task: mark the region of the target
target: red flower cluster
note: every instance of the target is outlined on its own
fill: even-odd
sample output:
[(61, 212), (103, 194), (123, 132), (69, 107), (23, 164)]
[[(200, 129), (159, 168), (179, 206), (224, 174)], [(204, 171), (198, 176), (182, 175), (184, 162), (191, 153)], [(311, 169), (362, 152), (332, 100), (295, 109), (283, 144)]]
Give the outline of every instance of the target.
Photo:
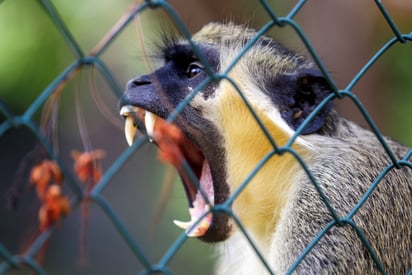
[(32, 168), (30, 175), (30, 181), (33, 186), (35, 186), (38, 198), (41, 202), (41, 206), (38, 213), (39, 225), (40, 230), (42, 231), (46, 229), (57, 221), (63, 216), (69, 213), (70, 209), (70, 204), (68, 198), (62, 194), (61, 187), (63, 180), (63, 176), (58, 166), (54, 161), (49, 160), (45, 160)]

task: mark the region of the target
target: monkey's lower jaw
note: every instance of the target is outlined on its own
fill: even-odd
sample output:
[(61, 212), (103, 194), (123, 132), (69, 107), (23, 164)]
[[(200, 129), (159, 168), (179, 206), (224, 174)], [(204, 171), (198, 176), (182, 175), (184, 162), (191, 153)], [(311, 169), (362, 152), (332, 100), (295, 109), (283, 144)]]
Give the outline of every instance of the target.
[(134, 140), (138, 129), (138, 120), (143, 121), (146, 129), (146, 133), (150, 141), (155, 143), (160, 148), (160, 158), (164, 161), (173, 165), (178, 171), (183, 183), (189, 203), (189, 207), (190, 221), (186, 222), (175, 220), (174, 223), (179, 227), (185, 230), (186, 235), (190, 237), (202, 237), (208, 230), (212, 223), (213, 217), (210, 209), (214, 206), (214, 191), (212, 178), (209, 163), (199, 148), (188, 139), (178, 127), (149, 112), (135, 106), (127, 105), (122, 107), (120, 113), (125, 119), (125, 136), (129, 146), (133, 145)]

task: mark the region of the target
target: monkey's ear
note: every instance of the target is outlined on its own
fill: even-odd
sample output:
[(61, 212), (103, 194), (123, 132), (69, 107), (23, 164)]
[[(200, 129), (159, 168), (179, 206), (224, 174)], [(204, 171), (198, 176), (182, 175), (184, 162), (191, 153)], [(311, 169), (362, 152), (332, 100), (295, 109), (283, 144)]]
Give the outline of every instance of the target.
[[(326, 80), (319, 71), (312, 69), (307, 69), (292, 73), (285, 73), (277, 77), (275, 82), (274, 93), (270, 95), (279, 107), (282, 118), (286, 121), (291, 128), (295, 130), (300, 126), (311, 113), (331, 92), (331, 90)], [(326, 104), (306, 126), (302, 131), (301, 134), (310, 134), (318, 131), (321, 129), (332, 106), (332, 102), (331, 101)]]

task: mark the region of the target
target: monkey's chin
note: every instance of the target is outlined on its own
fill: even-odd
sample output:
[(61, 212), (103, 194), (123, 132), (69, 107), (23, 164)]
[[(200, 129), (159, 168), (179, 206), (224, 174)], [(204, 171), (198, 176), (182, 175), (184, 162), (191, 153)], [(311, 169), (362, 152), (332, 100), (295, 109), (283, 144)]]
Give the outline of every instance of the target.
[(213, 215), (211, 211), (214, 204), (214, 190), (212, 177), (209, 163), (199, 148), (185, 136), (183, 132), (176, 126), (149, 112), (135, 106), (127, 105), (122, 107), (120, 113), (125, 119), (125, 137), (130, 147), (133, 144), (137, 131), (138, 120), (143, 121), (146, 129), (146, 133), (150, 141), (155, 143), (159, 147), (161, 160), (171, 164), (177, 169), (182, 181), (189, 203), (189, 208), (190, 220), (185, 222), (174, 220), (174, 223), (179, 227), (185, 230), (186, 235), (190, 237), (200, 237), (204, 236), (211, 226), (213, 219)]

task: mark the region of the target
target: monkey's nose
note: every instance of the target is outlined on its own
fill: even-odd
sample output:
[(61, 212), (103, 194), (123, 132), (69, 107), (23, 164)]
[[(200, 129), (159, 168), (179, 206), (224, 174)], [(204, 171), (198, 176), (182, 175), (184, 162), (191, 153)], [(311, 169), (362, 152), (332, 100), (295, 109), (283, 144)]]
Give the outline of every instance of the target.
[(141, 86), (148, 85), (152, 84), (152, 83), (151, 79), (149, 75), (141, 75), (143, 76), (139, 76), (129, 81), (128, 81), (127, 85), (127, 89), (132, 89)]

